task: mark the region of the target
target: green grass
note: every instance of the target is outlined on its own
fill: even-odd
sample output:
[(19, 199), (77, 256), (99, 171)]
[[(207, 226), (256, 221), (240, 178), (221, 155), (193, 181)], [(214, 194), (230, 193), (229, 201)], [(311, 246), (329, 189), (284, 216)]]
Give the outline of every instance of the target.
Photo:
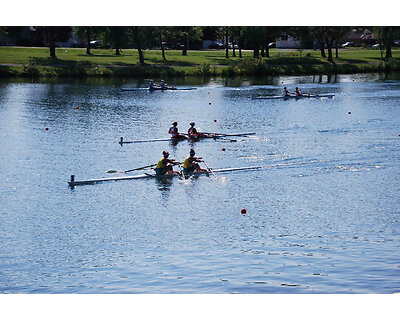
[[(232, 57), (232, 50), (229, 51), (230, 59), (225, 59), (225, 50), (188, 51), (188, 56), (182, 56), (181, 50), (165, 50), (167, 61), (162, 61), (161, 50), (148, 50), (144, 51), (146, 67), (138, 66), (138, 50), (128, 49), (122, 50), (120, 57), (115, 55), (115, 50), (91, 49), (92, 55), (86, 55), (86, 49), (60, 48), (56, 49), (57, 60), (49, 58), (49, 48), (0, 47), (0, 75), (5, 76), (131, 76), (137, 77), (163, 75), (175, 76), (196, 75), (202, 76), (207, 75), (266, 74), (302, 74), (328, 72), (348, 73), (355, 72), (373, 72), (382, 70), (386, 68), (398, 70), (400, 62), (400, 52), (397, 48), (393, 49), (393, 59), (388, 63), (382, 63), (379, 50), (356, 48), (349, 48), (340, 50), (338, 59), (334, 58), (335, 66), (327, 62), (326, 58), (321, 58), (319, 50), (305, 50), (301, 53), (297, 50), (286, 50), (274, 49), (270, 50), (270, 58), (263, 58), (259, 60), (252, 59), (253, 51), (242, 51), (243, 59), (238, 58), (238, 51), (236, 51), (237, 57)], [(8, 63), (13, 66), (3, 66)]]

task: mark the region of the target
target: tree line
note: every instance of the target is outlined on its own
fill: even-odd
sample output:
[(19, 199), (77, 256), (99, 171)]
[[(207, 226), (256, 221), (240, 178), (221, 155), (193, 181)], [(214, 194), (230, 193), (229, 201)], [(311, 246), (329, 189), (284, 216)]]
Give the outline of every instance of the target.
[[(144, 50), (149, 49), (160, 49), (163, 61), (167, 61), (166, 49), (182, 49), (182, 55), (187, 55), (188, 49), (202, 49), (202, 40), (211, 40), (222, 39), (224, 44), (226, 58), (229, 59), (231, 49), (231, 57), (242, 56), (242, 49), (253, 50), (253, 58), (270, 58), (269, 44), (283, 37), (292, 37), (300, 40), (301, 44), (300, 50), (311, 46), (315, 49), (319, 49), (322, 57), (333, 63), (333, 52), (338, 59), (339, 51), (339, 45), (346, 40), (351, 31), (355, 29), (365, 34), (373, 35), (381, 46), (381, 57), (388, 59), (392, 57), (392, 47), (394, 39), (400, 38), (400, 27), (391, 27), (387, 26), (379, 27), (322, 26), (300, 27), (254, 26), (216, 26), (210, 27), (188, 26), (175, 27), (171, 26), (114, 26), (110, 27), (92, 26), (67, 27), (63, 26), (40, 26), (31, 28), (35, 43), (40, 45), (40, 43), (49, 47), (51, 58), (56, 58), (56, 41), (66, 41), (72, 36), (80, 40), (86, 47), (86, 54), (91, 56), (91, 41), (98, 40), (101, 46), (115, 50), (115, 55), (120, 55), (122, 49), (133, 48), (138, 50), (140, 64), (145, 65)], [(12, 36), (18, 40), (24, 27), (0, 27), (0, 37)]]

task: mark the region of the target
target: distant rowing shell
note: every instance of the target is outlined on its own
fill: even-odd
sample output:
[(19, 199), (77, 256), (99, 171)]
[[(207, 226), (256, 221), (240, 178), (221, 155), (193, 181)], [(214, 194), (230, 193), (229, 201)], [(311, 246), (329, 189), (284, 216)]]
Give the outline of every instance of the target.
[(327, 98), (331, 99), (335, 97), (335, 95), (333, 94), (320, 94), (318, 95), (311, 95), (293, 96), (282, 96), (284, 95), (278, 96), (265, 96), (255, 97), (251, 98), (254, 100), (261, 99), (281, 99), (285, 100), (289, 99), (293, 99), (312, 98)]
[(191, 138), (187, 137), (183, 139), (165, 138), (156, 139), (138, 140), (128, 141), (124, 141), (123, 137), (121, 137), (119, 142), (121, 145), (124, 144), (134, 143), (151, 142), (158, 142), (167, 141), (176, 142), (186, 140), (191, 140), (195, 141), (205, 139), (215, 139), (227, 137), (236, 137), (254, 135), (257, 133), (251, 132), (244, 132), (246, 133), (241, 133), (221, 134), (215, 134), (211, 136), (207, 136), (195, 138)]
[(197, 88), (182, 88), (171, 87), (167, 88), (151, 88), (153, 89), (147, 88), (120, 88), (120, 91), (141, 91), (145, 90), (152, 91), (166, 91), (170, 90), (177, 91), (194, 90), (197, 90)]

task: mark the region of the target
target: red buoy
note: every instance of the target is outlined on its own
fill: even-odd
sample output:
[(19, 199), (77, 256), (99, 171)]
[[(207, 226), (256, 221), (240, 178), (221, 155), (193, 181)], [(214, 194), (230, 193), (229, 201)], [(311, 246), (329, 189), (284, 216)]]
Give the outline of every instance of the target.
[(246, 214), (247, 210), (246, 212), (246, 209), (243, 208), (241, 211), (242, 214)]
[(214, 118), (214, 122), (217, 122), (216, 118), (215, 120)]
[(211, 105), (211, 102), (209, 102), (209, 105)]
[(44, 129), (47, 131), (50, 129), (47, 127)]
[(351, 112), (348, 112), (348, 114), (351, 114)]
[(77, 110), (81, 109), (78, 107), (80, 106), (76, 107)]
[[(222, 147), (222, 151), (225, 151), (227, 149), (223, 148)], [(399, 136), (400, 136), (400, 135), (399, 134)]]

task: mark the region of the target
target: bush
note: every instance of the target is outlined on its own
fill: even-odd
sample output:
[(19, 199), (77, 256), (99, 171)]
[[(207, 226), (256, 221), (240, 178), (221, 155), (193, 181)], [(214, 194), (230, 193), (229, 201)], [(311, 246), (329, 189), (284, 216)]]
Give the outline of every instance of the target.
[(34, 60), (35, 59), (30, 58), (28, 62), (23, 68), (23, 74), (28, 76), (31, 77), (37, 77), (41, 74), (40, 73), (36, 64)]

